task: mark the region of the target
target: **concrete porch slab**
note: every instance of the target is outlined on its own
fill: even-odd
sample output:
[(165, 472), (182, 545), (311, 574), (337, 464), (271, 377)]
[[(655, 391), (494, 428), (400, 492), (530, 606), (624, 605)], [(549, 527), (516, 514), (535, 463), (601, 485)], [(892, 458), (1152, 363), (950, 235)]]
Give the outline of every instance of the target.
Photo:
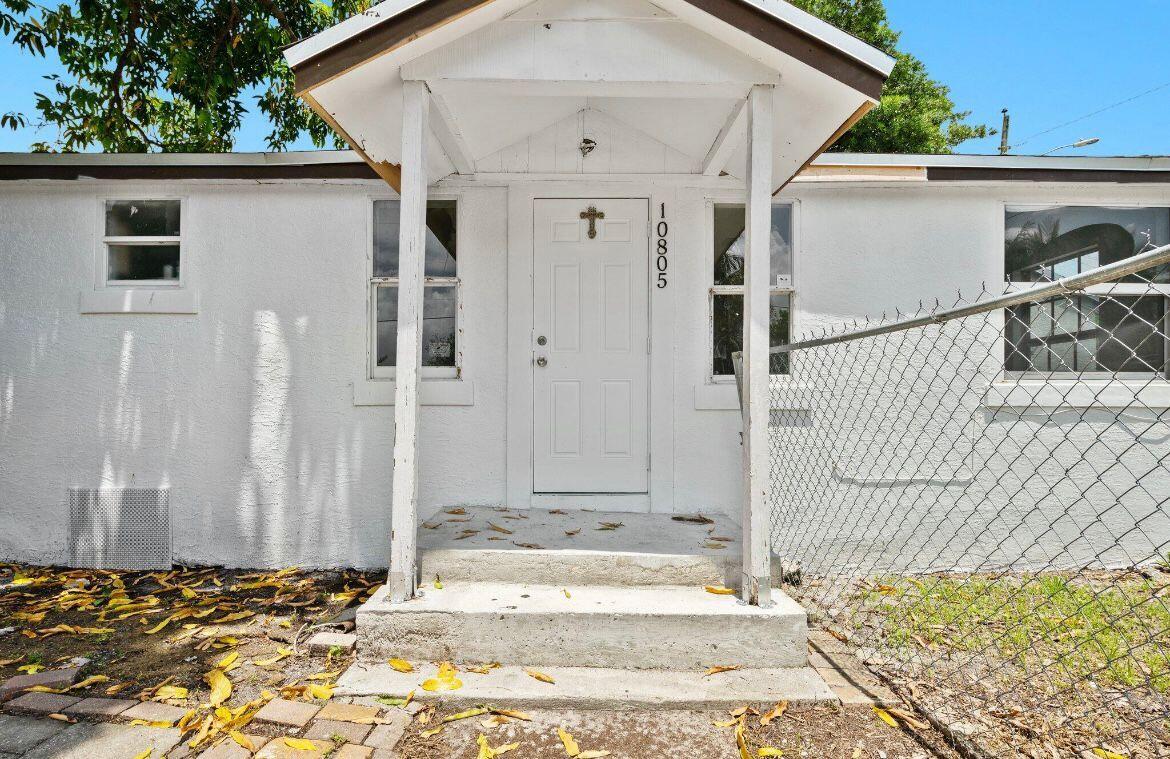
[(439, 576), (445, 581), (474, 581), (623, 586), (728, 584), (739, 582), (741, 529), (729, 516), (716, 512), (703, 513), (713, 523), (699, 524), (673, 519), (684, 515), (571, 510), (554, 510), (463, 507), (461, 515), (442, 510), (419, 522), (419, 573), (424, 584)]
[(366, 661), (394, 657), (417, 661), (475, 661), (537, 666), (602, 667), (633, 669), (701, 669), (714, 665), (740, 665), (746, 667), (797, 667), (807, 665), (806, 611), (781, 592), (774, 593), (775, 604), (768, 609), (740, 604), (734, 596), (712, 594), (697, 586), (618, 587), (590, 585), (549, 585), (445, 581), (443, 590), (427, 587), (419, 597), (401, 604), (389, 604), (387, 587), (382, 587), (357, 612), (360, 657)]
[(381, 695), (404, 696), (413, 689), (416, 699), (437, 700), (454, 707), (489, 704), (505, 708), (567, 708), (588, 710), (679, 709), (723, 709), (747, 704), (762, 705), (784, 700), (794, 703), (831, 702), (837, 700), (822, 678), (810, 667), (747, 669), (705, 676), (702, 671), (630, 670), (577, 667), (550, 667), (539, 670), (556, 680), (552, 685), (530, 677), (523, 667), (505, 666), (483, 675), (461, 672), (462, 689), (433, 694), (421, 689), (420, 684), (438, 671), (434, 664), (420, 665), (414, 673), (399, 673), (386, 664), (363, 664), (359, 662), (352, 665), (338, 680), (336, 692), (338, 696), (369, 697)]

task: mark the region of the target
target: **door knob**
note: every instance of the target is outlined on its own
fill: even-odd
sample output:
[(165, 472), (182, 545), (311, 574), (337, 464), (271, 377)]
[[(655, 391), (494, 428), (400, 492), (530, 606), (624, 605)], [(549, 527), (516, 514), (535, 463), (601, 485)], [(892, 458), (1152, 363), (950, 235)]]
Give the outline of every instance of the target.
[(537, 366), (544, 368), (547, 364), (547, 357), (541, 356), (536, 359)]

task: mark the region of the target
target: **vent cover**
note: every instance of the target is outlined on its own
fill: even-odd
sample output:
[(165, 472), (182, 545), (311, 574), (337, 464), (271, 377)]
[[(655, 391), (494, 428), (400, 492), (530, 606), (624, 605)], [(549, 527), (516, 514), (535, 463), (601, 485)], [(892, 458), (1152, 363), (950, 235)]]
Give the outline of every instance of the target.
[(69, 564), (74, 567), (137, 570), (170, 569), (172, 564), (169, 488), (128, 488), (94, 489), (70, 488), (69, 493)]

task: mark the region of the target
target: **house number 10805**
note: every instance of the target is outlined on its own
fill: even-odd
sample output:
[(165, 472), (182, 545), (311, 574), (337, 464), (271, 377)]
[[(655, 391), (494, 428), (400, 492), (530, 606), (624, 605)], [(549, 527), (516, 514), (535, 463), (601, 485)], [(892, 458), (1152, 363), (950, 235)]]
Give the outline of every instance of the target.
[(668, 282), (667, 272), (668, 268), (668, 245), (667, 241), (668, 225), (665, 219), (665, 203), (660, 203), (660, 219), (655, 226), (656, 247), (655, 264), (657, 271), (656, 287), (660, 289), (665, 288)]

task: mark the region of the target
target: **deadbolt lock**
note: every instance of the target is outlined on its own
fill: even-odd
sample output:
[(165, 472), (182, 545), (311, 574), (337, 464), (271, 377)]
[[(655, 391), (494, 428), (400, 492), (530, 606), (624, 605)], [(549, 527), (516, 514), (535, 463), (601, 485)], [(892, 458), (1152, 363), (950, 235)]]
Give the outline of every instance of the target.
[(537, 345), (543, 346), (547, 344), (547, 338), (542, 335), (537, 337)]

